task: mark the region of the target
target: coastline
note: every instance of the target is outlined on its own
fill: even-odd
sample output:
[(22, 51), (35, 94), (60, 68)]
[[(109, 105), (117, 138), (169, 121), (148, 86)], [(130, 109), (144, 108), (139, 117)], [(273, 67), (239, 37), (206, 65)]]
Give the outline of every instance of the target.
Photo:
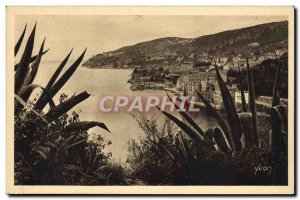
[(82, 67), (89, 69), (115, 69), (120, 70), (118, 69), (123, 70), (133, 70), (133, 68), (120, 68), (108, 66), (93, 67), (92, 67), (88, 65), (82, 65)]

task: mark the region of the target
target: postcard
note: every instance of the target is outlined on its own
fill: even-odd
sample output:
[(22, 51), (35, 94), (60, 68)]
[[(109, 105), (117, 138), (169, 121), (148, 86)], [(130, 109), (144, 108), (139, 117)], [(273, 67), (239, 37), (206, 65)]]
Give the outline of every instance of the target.
[(7, 194), (87, 194), (110, 195), (289, 195), (295, 194), (294, 87), (294, 7), (112, 7), (20, 7), (8, 6), (6, 10), (7, 22), (7, 64), (6, 69), (7, 95)]

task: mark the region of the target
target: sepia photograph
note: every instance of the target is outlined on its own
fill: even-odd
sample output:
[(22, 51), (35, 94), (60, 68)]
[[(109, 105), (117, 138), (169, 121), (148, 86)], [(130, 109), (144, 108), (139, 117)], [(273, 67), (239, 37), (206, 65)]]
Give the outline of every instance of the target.
[(6, 67), (7, 95), (7, 193), (12, 194), (294, 194), (294, 7), (12, 7), (8, 6), (6, 10), (7, 42), (7, 63)]

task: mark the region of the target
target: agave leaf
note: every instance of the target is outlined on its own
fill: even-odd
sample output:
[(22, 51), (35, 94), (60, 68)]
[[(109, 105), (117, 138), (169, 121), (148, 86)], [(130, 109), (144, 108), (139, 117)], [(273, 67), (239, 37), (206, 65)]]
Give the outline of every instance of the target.
[[(86, 51), (86, 48), (83, 53), (80, 56), (69, 68), (60, 78), (50, 89), (49, 87), (49, 93), (51, 97), (54, 97), (57, 93), (71, 77), (79, 66), (83, 58)], [(43, 96), (42, 96), (40, 101), (38, 101), (36, 107), (35, 105), (35, 109), (40, 110), (42, 110), (45, 106), (47, 103), (46, 98)], [(59, 67), (55, 73), (55, 76), (59, 74), (65, 64), (64, 61), (67, 62), (68, 58), (69, 55), (68, 55), (63, 62)], [(57, 78), (58, 77), (53, 77), (53, 80)], [(54, 83), (49, 84), (50, 85)]]
[(30, 63), (30, 59), (31, 57), (34, 44), (34, 40), (36, 28), (36, 25), (35, 25), (30, 35), (26, 44), (24, 52), (22, 56), (16, 72), (15, 75), (15, 93), (18, 94), (23, 84), (25, 77), (27, 70), (28, 72), (28, 67)]
[[(30, 58), (30, 60), (29, 64), (33, 63), (37, 58), (38, 56), (38, 54), (33, 56)], [(20, 63), (16, 63), (18, 64), (15, 64), (15, 70), (16, 72)], [(42, 56), (46, 54), (50, 49), (45, 50), (47, 51), (43, 51)]]
[[(196, 132), (187, 125), (180, 120), (175, 117), (172, 115), (166, 112), (161, 110), (162, 113), (171, 120), (180, 128), (182, 129), (182, 131), (186, 133), (192, 140), (197, 142), (203, 140), (203, 138), (200, 134)], [(161, 108), (156, 107), (159, 109)]]
[(218, 128), (214, 128), (213, 133), (213, 137), (217, 145), (220, 150), (221, 151), (225, 153), (229, 153), (230, 152), (225, 139), (223, 135), (221, 130)]
[(276, 111), (276, 112), (280, 119), (281, 125), (281, 131), (287, 133), (288, 133), (288, 107), (285, 105), (279, 105), (272, 108)]
[(282, 135), (283, 141), (282, 140), (283, 144), (282, 142), (283, 152), (286, 156), (288, 152), (288, 140), (287, 135), (288, 137), (287, 133), (282, 131)]
[(50, 89), (53, 85), (61, 72), (68, 60), (73, 50), (72, 48), (71, 51), (69, 53), (64, 59), (61, 64), (60, 64), (55, 72), (49, 81), (46, 87), (48, 89)]
[(164, 88), (163, 90), (167, 92), (170, 92), (174, 94), (179, 95), (180, 93), (179, 92), (168, 88)]
[[(33, 91), (34, 90), (37, 88), (39, 88), (43, 90), (44, 91), (45, 89), (41, 86), (37, 84), (31, 84), (27, 86), (23, 89), (22, 88), (21, 95), (22, 99), (26, 102), (27, 102), (29, 98)], [(55, 107), (55, 104), (52, 98), (48, 95), (47, 96), (48, 99), (49, 97), (48, 101), (50, 102), (50, 106), (51, 108)]]
[(239, 62), (238, 64), (239, 80), (239, 81), (241, 92), (242, 108), (242, 112), (247, 112), (247, 108), (245, 96), (244, 89), (242, 81), (243, 79), (241, 71), (239, 66)]
[(196, 90), (196, 92), (201, 101), (205, 104), (208, 110), (208, 112), (212, 114), (218, 123), (223, 132), (228, 143), (231, 148), (233, 148), (233, 137), (230, 131), (229, 130), (225, 120), (214, 107), (212, 107), (210, 103), (205, 99), (201, 93)]
[(220, 89), (224, 105), (228, 123), (232, 134), (229, 136), (233, 136), (232, 137), (234, 148), (237, 151), (241, 150), (241, 141), (240, 143), (241, 133), (242, 131), (241, 126), (237, 112), (230, 93), (218, 70), (217, 66), (215, 65), (216, 74)]
[(181, 151), (182, 157), (186, 160), (188, 160), (189, 153), (188, 152), (189, 148), (187, 142), (186, 142), (184, 137), (183, 137), (181, 133), (179, 133), (178, 136), (178, 141), (181, 145), (181, 147), (179, 148)]
[(271, 145), (272, 151), (277, 159), (281, 155), (281, 153), (285, 153), (287, 152), (287, 148), (285, 138), (287, 135), (288, 134), (283, 131), (285, 125), (284, 124), (285, 122), (283, 121), (287, 121), (286, 112), (287, 108), (279, 105), (274, 107), (271, 110)]
[(181, 132), (180, 134), (179, 134), (184, 147), (185, 147), (186, 152), (188, 152), (190, 149), (189, 142), (182, 134)]
[[(52, 87), (62, 70), (66, 64), (73, 50), (73, 48), (70, 52), (61, 63), (56, 70), (50, 79), (45, 88), (45, 91), (49, 91), (51, 87)], [(43, 93), (37, 102), (35, 106), (36, 111), (37, 110), (41, 110), (45, 107), (48, 102), (45, 96), (45, 93)]]
[(86, 48), (83, 53), (80, 56), (69, 68), (60, 78), (53, 86), (50, 90), (49, 92), (52, 97), (54, 97), (57, 93), (64, 85), (70, 78), (74, 73), (80, 64), (85, 54), (86, 50)]
[(283, 68), (284, 67), (280, 66), (276, 69), (276, 75), (274, 84), (273, 88), (273, 92), (272, 107), (276, 106), (280, 104), (280, 94), (281, 84), (281, 80)]
[[(210, 128), (206, 130), (205, 134), (205, 138), (208, 143), (206, 144), (209, 144), (211, 149), (211, 151), (218, 150), (218, 147), (217, 148), (218, 144), (216, 147), (216, 142), (214, 138), (215, 130), (215, 128)], [(223, 147), (220, 147), (219, 149), (220, 151), (222, 150), (220, 148), (222, 148)]]
[(74, 124), (70, 125), (65, 128), (68, 130), (76, 130), (80, 129), (87, 130), (89, 129), (97, 126), (109, 132), (110, 132), (110, 131), (104, 123), (96, 121), (80, 121), (82, 122), (78, 122)]
[(210, 128), (206, 130), (205, 135), (205, 139), (210, 142), (213, 142), (214, 130), (214, 128)]
[(41, 60), (44, 47), (45, 41), (45, 39), (44, 39), (40, 48), (37, 58), (32, 66), (31, 72), (29, 74), (26, 78), (24, 82), (25, 82), (24, 85), (26, 86), (32, 83), (34, 80), (38, 71), (39, 65)]
[[(38, 56), (38, 54), (30, 58), (30, 63), (34, 62), (37, 58)], [(48, 49), (42, 52), (42, 56), (47, 53), (50, 49)], [(14, 70), (15, 71), (16, 71), (18, 67), (19, 63), (17, 63), (16, 65), (15, 63)]]
[(16, 45), (15, 44), (14, 55), (16, 56), (18, 52), (24, 38), (26, 32), (27, 24), (27, 22), (22, 33)]
[(254, 145), (254, 135), (253, 131), (252, 114), (249, 112), (238, 113), (241, 122), (243, 133), (245, 140), (245, 146), (249, 146), (250, 147)]
[(286, 133), (288, 133), (288, 106), (284, 105), (282, 105), (278, 108), (279, 110), (280, 116), (282, 124), (282, 131)]
[(50, 121), (56, 120), (57, 118), (66, 113), (75, 106), (86, 99), (91, 95), (89, 94), (85, 91), (86, 92), (83, 92), (70, 98), (66, 101), (56, 106), (49, 111), (44, 117)]
[[(197, 131), (202, 137), (203, 139), (204, 135), (204, 132), (194, 121), (188, 114), (184, 111), (179, 110), (179, 107), (175, 104), (177, 103), (174, 103), (175, 107), (178, 111), (181, 116)], [(166, 93), (167, 95), (170, 100), (172, 101), (172, 99), (166, 91)]]
[(248, 58), (247, 59), (247, 71), (248, 83), (249, 105), (249, 109), (252, 115), (253, 130), (254, 138), (254, 144), (258, 146), (259, 144), (257, 129), (257, 124), (256, 107), (256, 101), (255, 97), (254, 84), (253, 79), (252, 72), (250, 68)]

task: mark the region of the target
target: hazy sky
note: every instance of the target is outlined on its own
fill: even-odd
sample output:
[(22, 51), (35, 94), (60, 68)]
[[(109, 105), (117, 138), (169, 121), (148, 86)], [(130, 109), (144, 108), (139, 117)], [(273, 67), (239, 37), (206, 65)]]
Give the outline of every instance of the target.
[(286, 17), (274, 16), (207, 16), (99, 16), (83, 16), (41, 15), (37, 16), (16, 16), (16, 30), (15, 39), (19, 37), (26, 23), (28, 26), (26, 38), (27, 38), (35, 22), (38, 22), (35, 49), (36, 53), (44, 37), (46, 37), (46, 48), (51, 48), (43, 60), (62, 60), (71, 49), (74, 48), (73, 55), (71, 59), (75, 59), (86, 47), (88, 48), (85, 61), (92, 55), (100, 53), (104, 51), (109, 51), (117, 49), (121, 47), (135, 44), (141, 42), (163, 37), (175, 36), (177, 37), (192, 38), (224, 31), (270, 22), (286, 20)]

